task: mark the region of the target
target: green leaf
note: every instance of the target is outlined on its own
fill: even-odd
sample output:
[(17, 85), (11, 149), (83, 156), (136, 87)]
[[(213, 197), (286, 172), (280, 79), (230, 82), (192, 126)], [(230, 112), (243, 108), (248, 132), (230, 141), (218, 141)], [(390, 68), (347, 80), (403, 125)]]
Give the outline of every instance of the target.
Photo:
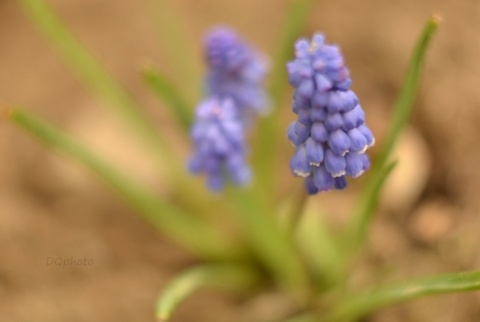
[(77, 160), (117, 193), (148, 222), (159, 229), (165, 234), (194, 253), (202, 257), (229, 258), (239, 256), (241, 251), (235, 246), (229, 238), (210, 227), (196, 217), (190, 216), (171, 204), (157, 196), (151, 191), (123, 173), (88, 149), (73, 138), (27, 111), (17, 109), (10, 111), (9, 117), (16, 125), (25, 130), (46, 145), (59, 151)]
[(178, 9), (176, 1), (168, 0), (147, 0), (151, 9), (150, 11), (156, 24), (160, 42), (168, 63), (171, 68), (171, 74), (174, 84), (182, 90), (181, 94), (186, 97), (189, 104), (196, 102), (199, 98), (202, 67), (199, 49), (201, 42), (193, 41), (188, 32), (184, 19)]
[(314, 269), (314, 274), (318, 277), (322, 277), (331, 286), (340, 279), (345, 269), (342, 254), (338, 244), (338, 238), (335, 238), (331, 228), (325, 221), (322, 214), (309, 212), (307, 211), (303, 216), (297, 231), (296, 235), (301, 251), (305, 254), (305, 258), (307, 259)]
[(263, 207), (252, 194), (253, 190), (228, 188), (228, 194), (229, 198), (237, 209), (238, 222), (242, 225), (243, 231), (251, 245), (251, 246), (262, 262), (273, 274), (276, 279), (278, 285), (297, 293), (294, 295), (303, 296), (308, 286), (305, 268), (299, 256), (293, 246), (291, 238), (282, 232), (278, 223), (269, 211)]
[(48, 38), (54, 47), (61, 55), (75, 73), (92, 91), (107, 103), (107, 105), (120, 115), (127, 124), (131, 126), (135, 134), (146, 141), (149, 149), (160, 153), (167, 162), (170, 168), (174, 169), (179, 167), (170, 156), (172, 154), (167, 152), (167, 143), (159, 134), (155, 126), (141, 111), (141, 109), (135, 101), (109, 74), (103, 67), (90, 53), (74, 36), (60, 19), (43, 0), (19, 0), (25, 11), (43, 34)]
[(304, 183), (299, 180), (296, 180), (294, 185), (291, 186), (291, 196), (278, 206), (276, 211), (279, 215), (280, 224), (285, 231), (290, 234), (294, 234), (299, 224), (302, 220), (302, 216), (305, 210), (308, 200), (309, 196), (304, 186)]
[(412, 281), (408, 281), (398, 285), (382, 287), (362, 294), (358, 294), (347, 298), (332, 311), (323, 321), (330, 321), (334, 322), (345, 321), (353, 321), (369, 313), (387, 306), (407, 301), (426, 296), (447, 293), (480, 290), (480, 271), (475, 272), (458, 273), (424, 278)]
[(193, 112), (178, 90), (167, 77), (151, 66), (149, 66), (142, 70), (142, 74), (145, 81), (149, 87), (165, 104), (170, 110), (182, 127), (187, 131), (190, 129), (192, 122)]
[(375, 173), (375, 178), (370, 178), (366, 186), (363, 190), (357, 207), (355, 207), (357, 215), (352, 218), (350, 229), (348, 236), (348, 245), (353, 253), (359, 245), (364, 241), (368, 233), (369, 228), (372, 221), (373, 215), (377, 206), (381, 190), (389, 175), (396, 166), (397, 162), (393, 162), (383, 167), (380, 172)]
[(381, 185), (389, 171), (386, 165), (400, 134), (407, 122), (412, 112), (414, 100), (418, 90), (423, 62), (429, 43), (441, 20), (436, 16), (432, 16), (427, 22), (414, 50), (412, 55), (404, 82), (395, 104), (393, 114), (385, 140), (366, 180), (366, 185), (360, 197), (360, 205), (358, 206), (348, 231), (353, 245), (361, 245), (365, 239), (378, 197), (378, 189)]
[(391, 153), (396, 145), (398, 138), (409, 119), (413, 109), (419, 86), (421, 74), (427, 49), (431, 39), (441, 22), (441, 18), (437, 16), (433, 15), (427, 22), (414, 50), (412, 55), (404, 82), (393, 108), (393, 114), (385, 139), (375, 163), (375, 168), (381, 168), (387, 163)]
[(259, 280), (257, 273), (252, 268), (240, 265), (220, 264), (212, 265), (207, 265), (199, 266), (189, 269), (173, 279), (166, 287), (157, 301), (156, 310), (156, 314), (158, 322), (163, 322), (168, 321), (179, 304), (196, 291), (202, 288), (209, 287), (224, 289), (230, 291), (243, 291), (251, 289)]
[(270, 92), (272, 97), (272, 103), (273, 107), (271, 115), (261, 121), (258, 127), (259, 130), (254, 153), (254, 164), (258, 165), (255, 170), (259, 177), (265, 191), (269, 192), (270, 196), (275, 196), (275, 191), (277, 186), (274, 174), (276, 169), (276, 160), (278, 160), (279, 138), (286, 137), (286, 129), (279, 127), (281, 111), (282, 107), (280, 106), (288, 85), (286, 70), (286, 64), (291, 58), (293, 54), (293, 46), (294, 42), (300, 35), (306, 23), (309, 14), (314, 4), (314, 0), (291, 0), (286, 19), (283, 29), (280, 34), (280, 41), (278, 45), (278, 50), (273, 62), (273, 74), (271, 80)]

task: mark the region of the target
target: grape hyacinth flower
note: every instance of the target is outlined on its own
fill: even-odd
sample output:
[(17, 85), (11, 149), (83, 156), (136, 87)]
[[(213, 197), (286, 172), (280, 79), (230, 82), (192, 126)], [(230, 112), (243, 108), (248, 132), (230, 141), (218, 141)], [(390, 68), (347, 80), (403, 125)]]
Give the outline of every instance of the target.
[(245, 137), (247, 128), (255, 115), (264, 113), (268, 110), (269, 100), (262, 83), (269, 68), (266, 59), (242, 40), (234, 31), (226, 27), (218, 27), (210, 31), (205, 38), (205, 59), (208, 66), (207, 75), (205, 81), (207, 98), (197, 106), (196, 121), (191, 131), (195, 151), (189, 163), (190, 171), (194, 173), (206, 173), (208, 178), (208, 185), (211, 190), (216, 191), (222, 189), (226, 181), (230, 181), (238, 185), (243, 185), (250, 181), (251, 171), (245, 160), (247, 150)]
[(211, 30), (207, 35), (205, 39), (205, 59), (209, 69), (206, 79), (206, 86), (207, 96), (215, 96), (221, 98), (229, 98), (233, 100), (236, 106), (240, 111), (240, 116), (246, 121), (250, 120), (253, 115), (267, 113), (269, 106), (269, 99), (263, 87), (263, 82), (269, 67), (267, 60), (264, 56), (252, 48), (246, 43), (232, 30), (226, 27), (218, 27)]
[(297, 148), (290, 162), (290, 168), (294, 174), (305, 178), (305, 185), (308, 193), (315, 194), (320, 191), (327, 191), (333, 189), (343, 189), (347, 186), (346, 176), (356, 178), (369, 168), (370, 163), (365, 151), (374, 144), (373, 134), (365, 124), (365, 115), (354, 92), (350, 90), (351, 82), (349, 72), (345, 65), (343, 56), (337, 46), (325, 44), (324, 36), (320, 34), (315, 34), (310, 42), (304, 38), (295, 43), (295, 59), (287, 64), (287, 69), (290, 83), (295, 89), (292, 105), (293, 112), (298, 116), (297, 120), (288, 127), (288, 137), (291, 143)]
[(210, 98), (203, 101), (197, 106), (196, 115), (196, 121), (191, 130), (191, 137), (193, 141), (195, 150), (189, 164), (190, 171), (194, 173), (206, 173), (208, 178), (208, 187), (214, 191), (218, 191), (222, 189), (225, 183), (225, 180), (229, 180), (238, 185), (246, 184), (250, 179), (251, 173), (250, 169), (245, 160), (246, 154), (246, 148), (244, 124), (240, 120), (235, 105), (231, 99)]

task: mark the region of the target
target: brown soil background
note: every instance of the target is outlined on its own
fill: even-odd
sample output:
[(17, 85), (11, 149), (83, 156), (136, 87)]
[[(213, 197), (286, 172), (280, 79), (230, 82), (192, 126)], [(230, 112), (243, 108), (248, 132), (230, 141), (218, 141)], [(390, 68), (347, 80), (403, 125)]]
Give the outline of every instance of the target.
[[(341, 44), (354, 80), (354, 87), (368, 116), (370, 124), (380, 142), (395, 94), (399, 89), (411, 49), (427, 17), (433, 12), (439, 12), (445, 20), (430, 49), (420, 93), (411, 125), (397, 149), (401, 163), (384, 194), (380, 212), (370, 237), (370, 251), (363, 267), (359, 268), (355, 278), (366, 280), (371, 268), (382, 265), (391, 280), (437, 273), (479, 269), (480, 265), (480, 218), (479, 214), (480, 160), (480, 1), (476, 0), (385, 1), (377, 0), (341, 1), (318, 1), (307, 28), (308, 34), (316, 30), (325, 32), (329, 41)], [(120, 201), (78, 165), (45, 149), (14, 127), (0, 120), (0, 320), (13, 322), (34, 321), (152, 321), (155, 298), (170, 276), (191, 262), (190, 256), (172, 244), (138, 218)], [(0, 4), (0, 97), (2, 103), (25, 106), (84, 139), (106, 155), (114, 158), (126, 169), (155, 187), (163, 188), (147, 158), (103, 107), (70, 72), (34, 29), (13, 0), (2, 0)], [(51, 0), (52, 4), (78, 36), (147, 109), (168, 135), (171, 131), (167, 116), (142, 83), (137, 71), (147, 58), (169, 70), (163, 50), (166, 44), (159, 40), (147, 6), (141, 1), (88, 0), (76, 1)], [(199, 0), (179, 0), (174, 2), (184, 15), (192, 41), (200, 42), (202, 34), (210, 25), (229, 23), (265, 52), (272, 53), (287, 7), (287, 0)], [(475, 292), (429, 298), (383, 310), (368, 321), (434, 321), (439, 322), (480, 321), (480, 294)], [(248, 321), (247, 315), (232, 297), (218, 292), (202, 292), (185, 303), (172, 321)], [(354, 184), (345, 194), (334, 193), (317, 197), (312, 203), (325, 205), (340, 223), (360, 185)], [(46, 265), (47, 257), (93, 258), (94, 265), (62, 268)], [(294, 118), (286, 112), (285, 123)], [(282, 108), (289, 109), (287, 100)]]

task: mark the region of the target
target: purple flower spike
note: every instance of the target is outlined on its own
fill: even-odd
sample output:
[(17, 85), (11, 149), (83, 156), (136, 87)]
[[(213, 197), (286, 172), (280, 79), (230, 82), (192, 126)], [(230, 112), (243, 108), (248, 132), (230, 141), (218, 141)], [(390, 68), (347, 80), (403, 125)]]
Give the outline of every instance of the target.
[[(208, 69), (205, 81), (205, 99), (196, 107), (196, 120), (191, 130), (194, 151), (188, 166), (191, 172), (197, 174), (207, 174), (207, 186), (214, 191), (220, 191), (228, 181), (238, 185), (246, 185), (250, 180), (252, 175), (251, 170), (246, 161), (246, 131), (255, 115), (266, 112), (269, 106), (269, 99), (263, 86), (263, 82), (269, 67), (266, 58), (254, 49), (236, 34), (232, 29), (225, 27), (218, 27), (210, 31), (206, 36), (204, 42), (205, 59)], [(289, 128), (289, 138), (295, 146), (302, 144), (310, 135), (310, 114), (308, 110), (303, 108), (308, 102), (298, 97), (296, 101), (300, 122), (296, 122)], [(313, 73), (308, 74), (308, 70), (302, 70), (298, 73), (305, 79), (309, 79)]]
[(365, 114), (360, 105), (356, 94), (350, 89), (351, 83), (350, 74), (345, 65), (344, 59), (338, 47), (326, 44), (324, 36), (320, 34), (315, 34), (310, 43), (305, 39), (298, 40), (295, 46), (295, 59), (286, 65), (290, 83), (295, 89), (292, 109), (299, 119), (288, 128), (288, 139), (296, 146), (296, 151), (290, 162), (290, 166), (294, 174), (305, 178), (305, 187), (309, 194), (336, 189), (341, 190), (347, 186), (346, 176), (356, 178), (369, 168), (370, 163), (365, 151), (374, 144), (374, 136), (370, 130), (365, 124)]
[(206, 83), (207, 96), (212, 97), (227, 98), (231, 98), (239, 110), (241, 111), (240, 116), (247, 121), (251, 119), (252, 115), (268, 113), (269, 105), (269, 98), (263, 87), (263, 82), (269, 68), (267, 59), (261, 54), (253, 49), (236, 34), (232, 29), (225, 27), (218, 27), (209, 31), (204, 41), (205, 49), (205, 59), (209, 69), (207, 76)]
[(250, 169), (245, 160), (246, 154), (246, 149), (244, 125), (239, 118), (237, 110), (232, 100), (228, 99), (223, 99), (211, 98), (200, 103), (197, 107), (196, 121), (191, 130), (191, 136), (195, 150), (189, 164), (189, 168), (191, 172), (196, 174), (205, 173), (207, 176), (208, 187), (214, 191), (220, 191), (224, 186), (227, 179), (238, 185), (243, 185), (249, 182), (251, 174)]

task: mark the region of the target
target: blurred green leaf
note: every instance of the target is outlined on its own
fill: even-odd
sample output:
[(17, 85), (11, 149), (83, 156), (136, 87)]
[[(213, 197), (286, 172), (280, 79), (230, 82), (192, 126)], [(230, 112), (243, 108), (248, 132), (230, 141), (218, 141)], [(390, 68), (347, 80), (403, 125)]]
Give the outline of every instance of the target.
[(202, 288), (209, 287), (218, 288), (230, 291), (246, 291), (251, 289), (259, 280), (257, 273), (252, 268), (240, 265), (224, 264), (211, 264), (209, 265), (204, 265), (191, 268), (177, 276), (167, 285), (157, 301), (156, 314), (158, 322), (164, 322), (168, 321), (179, 304), (196, 291)]
[(282, 137), (286, 137), (286, 129), (279, 127), (281, 111), (282, 107), (280, 105), (285, 94), (288, 83), (286, 71), (286, 64), (291, 58), (293, 54), (293, 45), (295, 41), (300, 35), (307, 21), (310, 12), (314, 4), (314, 0), (291, 0), (287, 13), (286, 20), (280, 33), (280, 40), (278, 46), (277, 53), (274, 58), (273, 64), (270, 90), (273, 105), (272, 114), (260, 121), (258, 135), (256, 142), (254, 154), (254, 165), (258, 165), (254, 172), (258, 174), (261, 184), (265, 187), (264, 190), (268, 192), (272, 201), (277, 187), (275, 173), (278, 154), (279, 143)]
[(351, 221), (347, 237), (349, 240), (347, 241), (349, 249), (353, 252), (360, 246), (366, 237), (380, 196), (381, 190), (389, 175), (396, 166), (397, 162), (392, 162), (381, 169), (381, 171), (375, 173), (375, 177), (370, 177), (365, 188), (364, 187), (358, 204), (355, 208), (356, 214)]
[(9, 113), (10, 120), (49, 147), (53, 148), (77, 160), (117, 193), (148, 222), (159, 229), (168, 236), (194, 253), (202, 257), (225, 258), (230, 258), (238, 256), (240, 251), (227, 236), (218, 232), (197, 218), (190, 216), (171, 204), (157, 196), (148, 189), (129, 177), (95, 154), (73, 138), (27, 111), (15, 109)]
[(202, 67), (199, 48), (201, 44), (197, 40), (193, 41), (188, 32), (184, 17), (182, 16), (177, 7), (178, 3), (172, 0), (147, 0), (151, 9), (150, 11), (155, 21), (160, 38), (160, 44), (167, 59), (168, 64), (171, 68), (173, 82), (181, 89), (181, 94), (186, 97), (188, 104), (194, 104), (199, 98)]
[(291, 195), (283, 200), (277, 205), (276, 210), (279, 222), (283, 230), (290, 234), (294, 234), (305, 210), (308, 200), (309, 196), (305, 188), (304, 182), (300, 180), (295, 180), (294, 184), (291, 187)]
[(299, 246), (305, 257), (312, 266), (316, 277), (323, 277), (328, 284), (332, 285), (340, 279), (345, 269), (341, 251), (338, 244), (338, 238), (335, 237), (330, 226), (325, 221), (322, 214), (316, 213), (306, 212), (303, 216), (296, 232), (296, 236)]
[(193, 116), (193, 112), (178, 90), (168, 78), (152, 66), (148, 66), (142, 70), (142, 74), (145, 81), (149, 87), (164, 103), (170, 110), (184, 130), (188, 131), (192, 123)]
[(110, 107), (122, 117), (125, 122), (131, 126), (135, 134), (146, 140), (149, 149), (160, 153), (172, 169), (178, 168), (178, 162), (174, 162), (167, 150), (168, 145), (163, 137), (161, 137), (155, 126), (141, 111), (141, 109), (135, 101), (109, 74), (103, 67), (75, 37), (61, 20), (43, 0), (19, 0), (25, 11), (38, 28), (47, 38), (68, 64), (75, 73), (92, 91), (106, 102), (108, 107)]
[(384, 307), (425, 296), (438, 294), (476, 290), (480, 290), (480, 271), (474, 272), (458, 273), (424, 278), (412, 281), (405, 282), (398, 285), (382, 287), (362, 294), (353, 295), (346, 298), (343, 302), (333, 309), (332, 313), (327, 316), (323, 321), (339, 322), (342, 321), (354, 321), (363, 316), (369, 313)]
[(437, 16), (433, 15), (427, 22), (413, 52), (402, 88), (399, 93), (393, 108), (393, 113), (385, 139), (375, 163), (374, 167), (381, 168), (386, 164), (390, 156), (403, 129), (407, 123), (413, 109), (419, 86), (421, 74), (424, 65), (424, 61), (427, 49), (431, 39), (441, 22), (441, 18)]
[(272, 213), (262, 206), (252, 194), (255, 190), (228, 188), (228, 194), (229, 198), (237, 209), (237, 217), (242, 226), (244, 234), (247, 236), (253, 250), (259, 257), (263, 263), (273, 274), (278, 284), (283, 287), (298, 293), (294, 295), (304, 296), (300, 294), (308, 288), (306, 272), (300, 257), (294, 248), (291, 238), (282, 232), (278, 223)]
[(387, 163), (400, 134), (407, 122), (411, 114), (418, 89), (425, 55), (430, 41), (440, 22), (440, 18), (436, 16), (432, 16), (427, 22), (414, 50), (412, 55), (404, 82), (395, 104), (393, 114), (384, 143), (381, 147), (378, 157), (374, 160), (372, 168), (366, 180), (366, 187), (364, 188), (360, 197), (360, 205), (358, 206), (348, 231), (353, 245), (361, 245), (365, 240), (378, 197), (378, 189), (382, 184), (389, 172)]

